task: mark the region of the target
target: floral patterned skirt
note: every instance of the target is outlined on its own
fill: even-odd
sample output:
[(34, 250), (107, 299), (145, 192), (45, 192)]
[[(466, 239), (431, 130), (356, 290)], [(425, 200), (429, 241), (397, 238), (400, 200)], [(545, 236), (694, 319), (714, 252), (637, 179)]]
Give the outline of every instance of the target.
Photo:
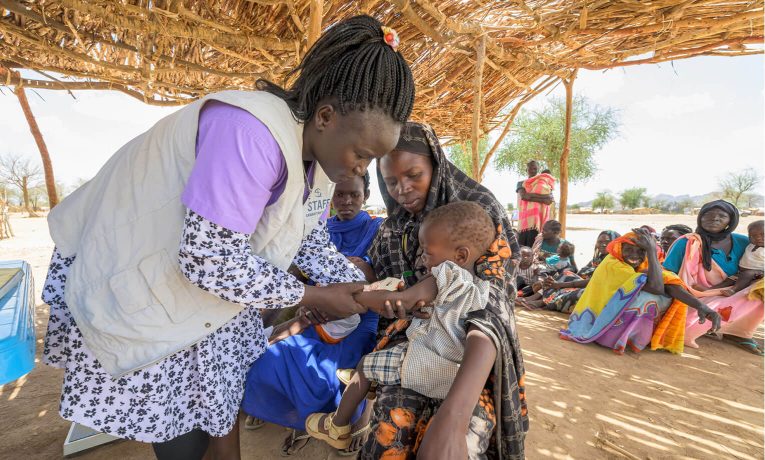
[(50, 317), (45, 341), (43, 362), (65, 370), (59, 411), (63, 418), (122, 438), (148, 442), (161, 442), (169, 440), (195, 429), (200, 429), (214, 436), (225, 436), (235, 424), (243, 394), (245, 377), (250, 366), (264, 351), (266, 343), (259, 311), (249, 307), (203, 340), (148, 367), (119, 378), (107, 374), (85, 344), (81, 334), (64, 300), (64, 290), (67, 274), (75, 257), (64, 258), (56, 251), (53, 256), (42, 297), (50, 305)]

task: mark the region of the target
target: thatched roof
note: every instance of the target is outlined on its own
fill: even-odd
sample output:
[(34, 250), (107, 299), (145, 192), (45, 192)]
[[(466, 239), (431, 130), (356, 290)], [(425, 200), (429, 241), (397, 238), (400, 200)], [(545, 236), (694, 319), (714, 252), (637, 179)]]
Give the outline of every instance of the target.
[[(685, 58), (700, 55), (735, 56), (762, 52), (763, 0), (510, 0), (500, 1), (458, 0), (403, 0), (351, 2), (312, 0), (0, 0), (0, 65), (37, 70), (47, 77), (20, 82), (28, 87), (117, 89), (159, 106), (181, 104), (212, 91), (234, 88), (251, 88), (259, 76), (280, 81), (306, 50), (312, 14), (325, 28), (346, 16), (367, 12), (399, 31), (402, 52), (411, 64), (418, 84), (415, 117), (432, 123), (441, 135), (470, 139), (476, 81), (481, 81), (483, 95), (480, 126), (485, 133), (503, 118), (502, 109), (568, 76), (574, 68), (600, 69)], [(73, 77), (51, 83), (45, 72), (56, 72)], [(483, 57), (483, 79), (475, 79), (478, 56)], [(18, 79), (8, 76), (1, 84), (19, 84)], [(483, 39), (485, 53), (477, 53)]]

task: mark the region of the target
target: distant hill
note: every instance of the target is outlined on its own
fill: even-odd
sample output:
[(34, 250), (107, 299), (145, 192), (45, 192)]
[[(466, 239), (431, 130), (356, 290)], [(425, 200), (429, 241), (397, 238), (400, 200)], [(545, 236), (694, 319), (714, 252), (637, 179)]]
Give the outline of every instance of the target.
[[(653, 202), (663, 202), (669, 204), (691, 201), (695, 207), (701, 206), (704, 203), (717, 199), (718, 196), (713, 193), (709, 193), (704, 195), (698, 195), (694, 196), (688, 195), (679, 195), (659, 194), (651, 197)], [(757, 196), (755, 200), (753, 200), (752, 207), (765, 207), (765, 198), (762, 196)], [(579, 207), (591, 207), (593, 200), (584, 202), (576, 203)], [(614, 194), (615, 195), (618, 207), (618, 194)], [(749, 207), (747, 202), (743, 207)]]

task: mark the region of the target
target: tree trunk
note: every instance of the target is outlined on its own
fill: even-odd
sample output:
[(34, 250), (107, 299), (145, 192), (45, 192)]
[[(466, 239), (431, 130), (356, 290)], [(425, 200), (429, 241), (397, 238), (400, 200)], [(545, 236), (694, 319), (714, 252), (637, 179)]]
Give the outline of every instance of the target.
[(566, 231), (568, 188), (568, 162), (570, 150), (570, 136), (572, 119), (573, 101), (573, 85), (578, 69), (575, 69), (572, 73), (569, 78), (563, 81), (566, 92), (566, 106), (565, 133), (563, 151), (560, 160), (560, 193), (559, 214), (558, 219), (562, 226), (561, 236), (565, 237)]
[(474, 85), (474, 101), (472, 123), (471, 141), (472, 155), (471, 164), (472, 178), (478, 182), (481, 182), (480, 171), (480, 148), (479, 144), (482, 100), (482, 93), (483, 67), (485, 58), (486, 44), (486, 35), (482, 35), (479, 39), (476, 51), (477, 58)]
[[(53, 169), (48, 150), (30, 107), (23, 87), (17, 86), (14, 91), (19, 101), (32, 134), (38, 147), (41, 156), (44, 172), (50, 210), (58, 203), (58, 198), (56, 189)], [(28, 200), (26, 186), (24, 187), (25, 201), (28, 211)]]
[(24, 205), (26, 211), (31, 218), (32, 215), (32, 211), (31, 213), (29, 202), (28, 179), (27, 177), (23, 177), (22, 180), (22, 193), (23, 197)]

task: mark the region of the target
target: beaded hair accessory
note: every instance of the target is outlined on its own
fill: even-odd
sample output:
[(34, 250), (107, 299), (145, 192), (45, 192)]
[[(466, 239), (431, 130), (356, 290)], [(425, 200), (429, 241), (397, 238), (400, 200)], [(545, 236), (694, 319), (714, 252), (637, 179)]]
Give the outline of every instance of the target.
[(389, 27), (383, 26), (382, 29), (384, 35), (384, 39), (385, 43), (389, 45), (396, 52), (400, 42), (399, 37), (397, 33), (394, 29)]

